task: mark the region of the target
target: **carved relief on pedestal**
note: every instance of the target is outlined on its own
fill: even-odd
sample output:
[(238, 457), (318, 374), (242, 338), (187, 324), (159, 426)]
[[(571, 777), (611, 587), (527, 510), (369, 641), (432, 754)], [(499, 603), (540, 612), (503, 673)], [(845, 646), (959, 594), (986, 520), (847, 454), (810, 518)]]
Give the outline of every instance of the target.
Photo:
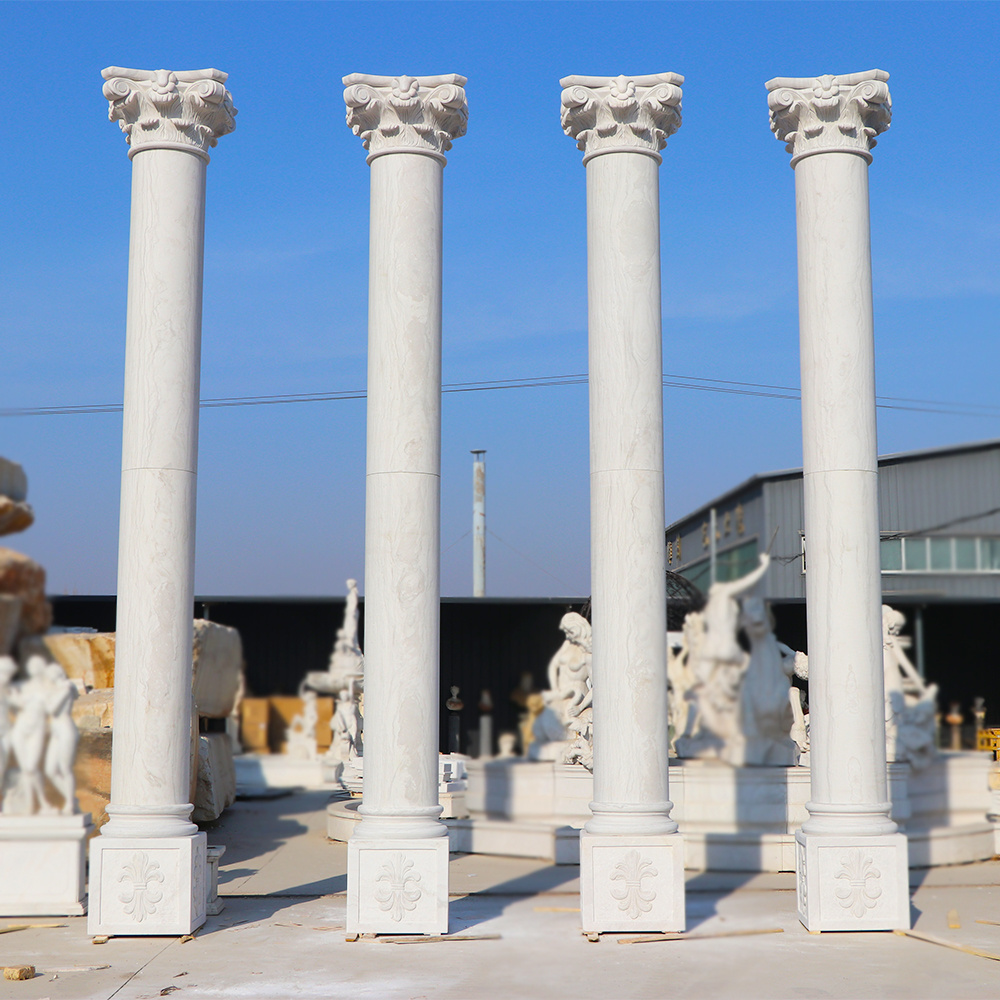
[(368, 160), (386, 152), (412, 152), (428, 154), (440, 158), (451, 148), (453, 140), (465, 134), (468, 115), (468, 109), (464, 87), (467, 78), (454, 74), (426, 77), (385, 77), (354, 73), (343, 78), (347, 108), (347, 123), (369, 152)]
[(826, 75), (816, 78), (776, 78), (767, 82), (771, 129), (793, 157), (792, 164), (805, 155), (820, 152), (840, 151), (855, 152), (871, 161), (870, 151), (876, 144), (876, 136), (889, 128), (891, 116), (891, 99), (886, 83), (890, 74), (877, 70), (839, 76)]
[(673, 72), (635, 77), (619, 76), (614, 78), (600, 77), (569, 76), (560, 81), (563, 88), (561, 121), (564, 131), (577, 141), (578, 148), (586, 153), (584, 159), (602, 152), (638, 151), (658, 156), (658, 151), (665, 147), (667, 138), (680, 128), (683, 77)]
[(836, 897), (841, 906), (857, 918), (863, 917), (867, 911), (874, 908), (882, 894), (882, 889), (879, 883), (881, 872), (875, 866), (872, 856), (859, 848), (845, 851), (840, 861), (840, 869), (835, 877), (839, 880), (845, 880), (835, 891)]
[(109, 101), (109, 120), (117, 121), (130, 147), (130, 156), (142, 148), (181, 148), (204, 154), (207, 149), (216, 145), (218, 138), (235, 130), (235, 111), (231, 95), (224, 85), (228, 75), (215, 69), (172, 72), (160, 69), (153, 71), (109, 67), (102, 71), (105, 82), (102, 93)]
[(655, 878), (659, 873), (650, 860), (641, 859), (638, 851), (633, 849), (626, 852), (623, 860), (615, 865), (611, 875), (612, 885), (610, 891), (612, 896), (618, 903), (618, 908), (631, 919), (636, 920), (643, 914), (650, 912), (656, 897), (655, 890), (643, 887), (643, 879)]
[(408, 858), (401, 852), (397, 852), (378, 869), (374, 897), (380, 909), (388, 914), (393, 921), (400, 922), (406, 913), (414, 910), (422, 894), (419, 884), (421, 880), (420, 874), (413, 871), (414, 861)]
[(165, 879), (158, 862), (152, 860), (145, 851), (136, 851), (118, 876), (117, 881), (123, 884), (123, 889), (118, 898), (124, 905), (124, 912), (139, 922), (156, 913), (156, 908), (163, 898), (163, 894), (159, 886), (163, 884)]

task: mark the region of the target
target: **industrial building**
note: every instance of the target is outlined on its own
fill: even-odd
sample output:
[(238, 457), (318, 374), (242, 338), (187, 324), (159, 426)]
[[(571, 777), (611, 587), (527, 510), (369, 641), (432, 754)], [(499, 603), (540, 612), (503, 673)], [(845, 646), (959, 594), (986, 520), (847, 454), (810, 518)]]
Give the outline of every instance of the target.
[[(879, 498), (883, 601), (905, 613), (913, 643), (911, 657), (920, 671), (940, 688), (939, 704), (945, 708), (956, 700), (968, 717), (973, 697), (985, 697), (991, 725), (1000, 717), (1000, 687), (997, 682), (1000, 646), (997, 624), (1000, 613), (1000, 439), (894, 454), (879, 458)], [(772, 604), (780, 640), (806, 650), (805, 609), (808, 539), (804, 530), (802, 469), (791, 469), (755, 475), (668, 526), (666, 536), (668, 568), (706, 590), (712, 580), (732, 580), (756, 567), (759, 553), (769, 549), (773, 560), (757, 592)]]

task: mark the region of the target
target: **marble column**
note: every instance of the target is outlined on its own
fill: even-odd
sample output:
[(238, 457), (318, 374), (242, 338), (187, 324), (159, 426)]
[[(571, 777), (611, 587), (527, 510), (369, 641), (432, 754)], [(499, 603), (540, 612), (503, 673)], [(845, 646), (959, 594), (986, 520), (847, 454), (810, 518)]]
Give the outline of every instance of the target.
[(102, 72), (111, 121), (118, 121), (130, 148), (132, 187), (126, 342), (113, 750), (109, 821), (91, 845), (89, 932), (126, 935), (188, 934), (204, 922), (206, 897), (205, 837), (190, 820), (192, 724), (192, 622), (205, 188), (208, 148), (234, 128), (235, 110), (222, 73), (213, 69), (178, 72), (109, 68)]
[(873, 327), (868, 172), (877, 135), (889, 127), (891, 104), (884, 71), (768, 81), (771, 128), (787, 146), (795, 173), (798, 258), (811, 761), (809, 818), (795, 835), (799, 918), (809, 930), (878, 930), (909, 927), (907, 841), (890, 817), (885, 745)]
[(683, 842), (670, 815), (668, 781), (661, 308), (658, 169), (667, 137), (680, 128), (681, 76), (669, 73), (634, 77), (569, 77), (562, 80), (562, 128), (579, 143), (586, 169), (588, 266), (594, 746), (592, 818), (581, 833), (581, 908), (584, 932), (682, 930), (684, 926)]
[(362, 819), (348, 843), (348, 933), (446, 933), (448, 922), (448, 831), (438, 818), (439, 618), (439, 514), (440, 480), (442, 183), (445, 156), (453, 140), (466, 132), (467, 110), (463, 76), (387, 77), (353, 74), (344, 78), (348, 123), (363, 142), (371, 172), (365, 569), (365, 741)]

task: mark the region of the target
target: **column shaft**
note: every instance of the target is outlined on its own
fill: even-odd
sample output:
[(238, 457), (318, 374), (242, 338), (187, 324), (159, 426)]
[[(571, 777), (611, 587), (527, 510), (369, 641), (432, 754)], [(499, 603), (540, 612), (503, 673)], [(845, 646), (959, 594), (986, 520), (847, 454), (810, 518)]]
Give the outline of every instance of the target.
[[(205, 159), (193, 153), (170, 149), (145, 149), (134, 155), (127, 320), (116, 652), (116, 702), (109, 834), (126, 835), (131, 823), (142, 823), (146, 835), (162, 836), (196, 832), (190, 821), (191, 685), (194, 551), (204, 225)], [(164, 813), (155, 830), (149, 825), (160, 811)]]
[(669, 818), (665, 594), (658, 158), (638, 152), (605, 153), (587, 162), (587, 210), (591, 467), (591, 533), (594, 717), (594, 817), (586, 826), (591, 833), (673, 833), (678, 826)]
[(808, 833), (863, 824), (875, 833), (893, 833), (886, 782), (874, 358), (867, 162), (854, 152), (807, 155), (795, 167), (799, 289), (808, 632), (810, 656), (811, 818), (803, 827)]
[(371, 163), (371, 196), (365, 590), (366, 600), (364, 819), (357, 834), (366, 837), (445, 837), (438, 804), (439, 524), (440, 466), (442, 162), (428, 155), (396, 153), (377, 157)]

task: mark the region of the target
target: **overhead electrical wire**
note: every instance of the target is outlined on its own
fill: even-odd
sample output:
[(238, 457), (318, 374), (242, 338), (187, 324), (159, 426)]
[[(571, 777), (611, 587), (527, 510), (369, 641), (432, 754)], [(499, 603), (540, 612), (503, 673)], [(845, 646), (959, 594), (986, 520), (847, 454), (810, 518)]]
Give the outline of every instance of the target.
[[(802, 397), (799, 387), (663, 373), (663, 387), (776, 399), (798, 400)], [(200, 401), (201, 409), (364, 399), (368, 395), (364, 389), (320, 392), (207, 398)], [(1000, 406), (995, 405), (887, 396), (878, 396), (876, 404), (879, 408), (916, 412), (979, 417), (1000, 417)], [(587, 384), (588, 376), (584, 373), (523, 378), (449, 383), (442, 386), (442, 393), (472, 392)], [(22, 417), (123, 412), (122, 403), (50, 406), (0, 408), (0, 417)]]

